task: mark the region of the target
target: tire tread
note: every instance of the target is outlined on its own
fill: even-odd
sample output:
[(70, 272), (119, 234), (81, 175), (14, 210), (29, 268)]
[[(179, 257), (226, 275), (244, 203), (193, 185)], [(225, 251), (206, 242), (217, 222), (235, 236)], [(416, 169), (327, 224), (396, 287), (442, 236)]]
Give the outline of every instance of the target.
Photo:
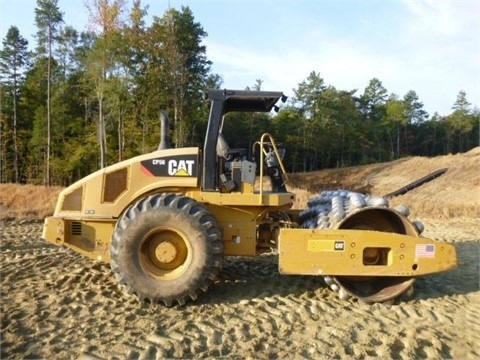
[[(223, 242), (221, 239), (221, 234), (215, 219), (206, 206), (189, 197), (172, 193), (163, 193), (161, 194), (154, 194), (139, 200), (128, 209), (118, 221), (112, 238), (111, 247), (111, 268), (118, 282), (123, 285), (128, 293), (135, 294), (141, 300), (148, 300), (152, 303), (162, 302), (165, 306), (169, 307), (176, 303), (183, 306), (189, 300), (196, 300), (200, 293), (206, 292), (211, 286), (217, 278), (223, 264)], [(128, 281), (123, 274), (123, 270), (119, 266), (117, 259), (120, 255), (120, 245), (123, 241), (124, 233), (130, 225), (132, 223), (138, 220), (141, 215), (150, 211), (160, 211), (166, 209), (182, 213), (192, 219), (195, 223), (199, 225), (205, 234), (211, 254), (207, 258), (208, 263), (204, 265), (200, 279), (190, 288), (178, 294), (162, 297), (156, 297), (144, 292), (136, 291)]]

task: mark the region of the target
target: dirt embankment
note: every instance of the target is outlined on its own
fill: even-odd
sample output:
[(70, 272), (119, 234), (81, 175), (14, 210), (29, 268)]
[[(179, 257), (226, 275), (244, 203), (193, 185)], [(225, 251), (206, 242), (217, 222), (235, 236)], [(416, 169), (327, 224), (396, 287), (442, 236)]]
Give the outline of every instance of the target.
[[(278, 358), (305, 359), (407, 359), (418, 358), (441, 359), (476, 359), (480, 357), (480, 268), (480, 228), (479, 203), (480, 152), (477, 148), (469, 153), (432, 159), (412, 158), (373, 167), (360, 167), (339, 175), (334, 170), (326, 179), (324, 173), (294, 175), (304, 181), (296, 184), (306, 194), (311, 191), (318, 191), (317, 184), (338, 184), (327, 187), (355, 189), (368, 186), (374, 195), (388, 193), (439, 168), (450, 167), (445, 175), (405, 195), (392, 200), (409, 205), (415, 217), (425, 223), (425, 236), (456, 244), (460, 264), (457, 270), (418, 279), (415, 284), (415, 294), (410, 298), (403, 298), (393, 305), (366, 305), (352, 301), (342, 301), (326, 287), (322, 279), (308, 276), (285, 276), (278, 274), (275, 256), (252, 258), (226, 258), (221, 277), (210, 291), (195, 302), (181, 307), (167, 308), (138, 301), (123, 291), (116, 281), (108, 266), (85, 258), (68, 250), (45, 243), (41, 238), (42, 221), (4, 221), (0, 223), (1, 231), (0, 267), (1, 277), (1, 359), (41, 358), (82, 359), (245, 358), (257, 359)], [(2, 199), (2, 212), (8, 211)]]
[(393, 162), (338, 169), (330, 169), (319, 172), (291, 174), (293, 186), (315, 194), (325, 189), (335, 189), (342, 188), (382, 196), (401, 188), (439, 169), (448, 169), (445, 174), (403, 195), (391, 199), (392, 204), (404, 203), (409, 206), (413, 216), (417, 216), (433, 218), (448, 218), (461, 216), (474, 217), (480, 217), (480, 146), (466, 153), (429, 158), (423, 157), (413, 157), (401, 159)]

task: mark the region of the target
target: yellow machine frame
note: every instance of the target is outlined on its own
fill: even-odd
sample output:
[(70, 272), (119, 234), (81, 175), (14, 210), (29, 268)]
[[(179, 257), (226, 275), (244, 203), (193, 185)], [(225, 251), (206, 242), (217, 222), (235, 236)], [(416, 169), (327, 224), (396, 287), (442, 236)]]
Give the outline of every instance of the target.
[[(43, 238), (57, 245), (63, 245), (91, 258), (109, 263), (111, 259), (110, 248), (114, 231), (123, 214), (134, 204), (150, 195), (170, 193), (183, 195), (205, 205), (215, 218), (222, 237), (224, 255), (254, 256), (278, 248), (279, 272), (285, 274), (329, 275), (350, 278), (389, 277), (410, 278), (453, 269), (457, 264), (456, 252), (453, 245), (422, 238), (405, 216), (390, 209), (360, 211), (338, 225), (336, 230), (319, 230), (299, 229), (299, 211), (291, 210), (296, 195), (285, 191), (266, 191), (264, 187), (266, 144), (271, 146), (279, 163), (284, 180), (289, 181), (276, 142), (270, 134), (265, 134), (252, 146), (259, 154), (259, 187), (255, 190), (256, 164), (244, 158), (230, 162), (230, 172), (237, 172), (236, 183), (221, 174), (223, 165), (214, 153), (216, 138), (220, 130), (219, 120), (228, 111), (269, 111), (283, 94), (277, 93), (230, 91), (212, 91), (212, 106), (207, 137), (204, 148), (163, 149), (129, 159), (100, 170), (78, 181), (61, 192), (53, 216), (46, 219), (43, 231)], [(367, 218), (370, 223), (379, 223), (373, 229), (362, 225)], [(287, 221), (279, 222), (271, 214), (282, 214)], [(179, 296), (178, 302), (184, 302)]]

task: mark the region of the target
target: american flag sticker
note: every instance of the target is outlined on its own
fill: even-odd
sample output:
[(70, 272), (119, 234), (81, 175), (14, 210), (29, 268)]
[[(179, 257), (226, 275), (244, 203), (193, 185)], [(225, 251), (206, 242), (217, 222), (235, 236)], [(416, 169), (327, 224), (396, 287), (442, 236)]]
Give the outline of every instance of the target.
[(418, 258), (434, 258), (435, 256), (435, 245), (427, 244), (417, 244), (415, 248), (415, 257)]

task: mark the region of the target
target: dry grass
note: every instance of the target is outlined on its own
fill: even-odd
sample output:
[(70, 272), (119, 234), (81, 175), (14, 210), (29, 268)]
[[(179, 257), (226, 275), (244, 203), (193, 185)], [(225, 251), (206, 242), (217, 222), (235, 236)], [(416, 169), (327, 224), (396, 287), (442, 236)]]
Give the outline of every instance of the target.
[[(391, 199), (391, 205), (402, 204), (409, 206), (412, 216), (420, 218), (445, 219), (460, 217), (480, 218), (480, 146), (464, 154), (449, 155), (432, 158), (416, 157), (401, 159), (393, 162), (338, 169), (330, 169), (317, 172), (290, 174), (291, 183), (286, 187), (297, 195), (294, 207), (298, 209), (305, 208), (307, 200), (325, 189), (346, 189), (376, 195), (384, 195), (404, 186), (436, 170), (447, 167), (449, 170), (442, 176), (411, 191), (404, 195)], [(26, 185), (0, 184), (0, 220), (13, 219), (22, 220), (41, 219), (53, 213), (60, 187), (47, 188), (40, 186)], [(268, 185), (268, 179), (264, 179), (264, 183)]]
[(62, 188), (60, 187), (52, 187), (48, 188), (43, 186), (8, 184), (0, 184), (0, 220), (36, 220), (45, 218), (47, 216), (52, 215), (55, 207), (57, 197)]

